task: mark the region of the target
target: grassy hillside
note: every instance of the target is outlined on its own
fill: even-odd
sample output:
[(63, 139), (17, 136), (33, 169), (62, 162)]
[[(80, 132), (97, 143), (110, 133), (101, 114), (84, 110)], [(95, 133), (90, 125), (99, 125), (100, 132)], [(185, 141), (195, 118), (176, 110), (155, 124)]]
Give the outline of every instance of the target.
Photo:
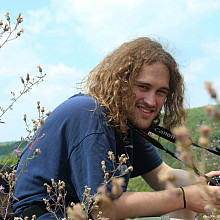
[(190, 128), (191, 134), (191, 138), (194, 140), (198, 140), (198, 129), (202, 124), (206, 124), (211, 126), (213, 134), (213, 136), (219, 136), (219, 132), (215, 132), (218, 131), (219, 131), (219, 123), (214, 122), (206, 116), (205, 112), (203, 107), (199, 107), (201, 108), (196, 108), (190, 109), (187, 111), (187, 115), (186, 122), (189, 128)]
[[(17, 146), (18, 148), (19, 142), (1, 142), (0, 145), (0, 164), (4, 164), (8, 159), (13, 152), (15, 148), (16, 150)], [(16, 163), (17, 159), (15, 155), (14, 155), (10, 160), (8, 164), (9, 165), (14, 165)], [(28, 142), (23, 142), (25, 143), (22, 143), (20, 147), (20, 148), (22, 152), (22, 148), (23, 150), (27, 143)]]
[[(210, 126), (212, 130), (212, 134), (210, 138), (210, 142), (213, 147), (217, 147), (216, 146), (220, 147), (220, 124), (212, 121), (206, 116), (204, 109), (204, 107), (199, 107), (201, 108), (195, 108), (187, 110), (187, 115), (186, 122), (191, 134), (190, 136), (193, 142), (197, 144), (198, 144), (199, 132), (199, 127), (203, 124), (210, 125)], [(167, 163), (171, 166), (177, 168), (182, 165), (181, 164), (166, 153), (164, 151), (158, 150), (165, 161)], [(163, 140), (161, 140), (162, 145), (173, 152), (177, 151), (176, 150), (176, 146), (173, 144), (167, 141)], [(200, 149), (198, 148), (193, 147), (193, 151), (195, 156), (199, 159), (200, 153)]]
[[(17, 146), (21, 143), (18, 141), (14, 141), (16, 142), (0, 142), (0, 155), (6, 155), (12, 152), (13, 152), (13, 150), (17, 148)], [(25, 142), (21, 144), (20, 148), (24, 148), (26, 146), (27, 142)]]

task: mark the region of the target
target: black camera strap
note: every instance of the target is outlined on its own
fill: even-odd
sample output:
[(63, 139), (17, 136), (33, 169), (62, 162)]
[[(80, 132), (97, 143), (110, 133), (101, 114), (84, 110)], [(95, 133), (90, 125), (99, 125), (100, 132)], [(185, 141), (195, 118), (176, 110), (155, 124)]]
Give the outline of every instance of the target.
[[(175, 156), (175, 154), (167, 149), (166, 149), (155, 139), (150, 135), (149, 136), (149, 132), (150, 132), (171, 142), (175, 144), (176, 144), (176, 140), (172, 133), (167, 129), (164, 128), (160, 126), (155, 126), (150, 128), (146, 131), (137, 128), (129, 123), (128, 125), (134, 130), (150, 142), (158, 148), (165, 151), (172, 156), (179, 160), (181, 160)], [(216, 146), (216, 150), (211, 149), (203, 147), (200, 146), (192, 142), (192, 145), (199, 148), (204, 149), (216, 155), (220, 156), (220, 148)]]
[[(169, 130), (164, 128), (160, 126), (156, 126), (151, 128), (150, 129), (149, 127), (148, 132), (151, 132), (171, 142), (175, 144), (176, 142), (175, 138)], [(204, 149), (207, 151), (208, 151), (216, 155), (220, 156), (220, 148), (218, 147), (216, 147), (216, 150), (213, 150), (208, 148), (202, 147), (196, 144), (191, 140), (192, 141), (192, 145), (199, 148)]]
[(158, 141), (148, 134), (149, 131), (145, 132), (144, 130), (139, 129), (134, 126), (130, 124), (129, 123), (129, 127), (130, 127), (136, 132), (146, 139), (148, 141), (154, 145), (156, 147), (164, 151), (169, 154), (176, 159), (182, 162), (184, 162), (178, 158), (173, 152), (165, 148), (164, 147), (163, 145), (158, 142)]
[[(162, 150), (171, 155), (171, 156), (185, 164), (182, 160), (177, 157), (173, 152), (163, 147), (163, 145), (161, 144), (155, 139), (150, 135), (148, 133), (150, 132), (171, 142), (175, 144), (176, 143), (176, 139), (175, 138), (169, 130), (164, 128), (160, 126), (156, 126), (152, 128), (150, 128), (146, 131), (145, 131), (141, 129), (137, 128), (129, 123), (128, 122), (128, 126), (143, 137), (148, 141), (154, 145), (156, 147)], [(192, 145), (206, 150), (220, 156), (220, 150), (217, 146), (216, 150), (217, 151), (202, 147), (192, 142)], [(217, 181), (212, 178), (208, 177), (209, 176), (204, 175), (205, 178), (214, 185), (218, 185)], [(193, 169), (196, 174), (200, 176), (200, 174), (198, 170), (193, 163)]]

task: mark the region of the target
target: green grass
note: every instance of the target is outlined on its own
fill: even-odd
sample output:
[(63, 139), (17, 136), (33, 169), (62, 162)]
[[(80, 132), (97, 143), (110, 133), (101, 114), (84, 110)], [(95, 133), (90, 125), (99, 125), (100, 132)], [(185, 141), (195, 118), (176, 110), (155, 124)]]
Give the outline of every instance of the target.
[(130, 192), (135, 192), (139, 191), (137, 192), (149, 191), (153, 191), (149, 186), (143, 179), (141, 176), (137, 176), (139, 177), (131, 178), (129, 181), (129, 183), (127, 189)]

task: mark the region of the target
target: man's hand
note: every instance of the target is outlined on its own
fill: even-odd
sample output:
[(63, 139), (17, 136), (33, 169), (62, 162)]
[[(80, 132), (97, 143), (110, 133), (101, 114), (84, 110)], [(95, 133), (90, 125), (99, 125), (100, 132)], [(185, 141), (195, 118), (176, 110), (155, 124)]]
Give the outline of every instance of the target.
[(211, 212), (211, 209), (216, 208), (216, 209), (220, 209), (220, 190), (219, 186), (209, 186), (206, 184), (204, 184), (204, 179), (201, 183), (197, 182), (197, 183), (187, 187), (184, 187), (186, 202), (186, 208), (191, 210), (195, 212), (203, 213), (207, 213)]

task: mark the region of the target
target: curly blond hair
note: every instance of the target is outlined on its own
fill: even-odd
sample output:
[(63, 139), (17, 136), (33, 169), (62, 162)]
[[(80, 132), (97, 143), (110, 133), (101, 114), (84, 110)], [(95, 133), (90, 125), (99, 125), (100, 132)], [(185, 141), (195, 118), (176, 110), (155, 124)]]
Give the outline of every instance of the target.
[(185, 112), (183, 108), (184, 84), (183, 79), (179, 71), (177, 63), (174, 59), (168, 52), (164, 50), (161, 44), (146, 37), (142, 37), (123, 44), (103, 59), (103, 61), (94, 68), (81, 83), (81, 89), (84, 89), (85, 93), (93, 97), (97, 100), (104, 106), (108, 113), (107, 120), (109, 122), (113, 122), (116, 127), (122, 132), (126, 132), (128, 129), (127, 122), (129, 113), (134, 109), (135, 103), (135, 95), (133, 89), (135, 79), (144, 64), (150, 65), (156, 62), (161, 62), (168, 67), (170, 74), (170, 81), (169, 85), (170, 89), (169, 93), (162, 109), (163, 114), (159, 113), (152, 123), (152, 125), (158, 125), (163, 117), (163, 125), (169, 129), (180, 123), (185, 116)]

